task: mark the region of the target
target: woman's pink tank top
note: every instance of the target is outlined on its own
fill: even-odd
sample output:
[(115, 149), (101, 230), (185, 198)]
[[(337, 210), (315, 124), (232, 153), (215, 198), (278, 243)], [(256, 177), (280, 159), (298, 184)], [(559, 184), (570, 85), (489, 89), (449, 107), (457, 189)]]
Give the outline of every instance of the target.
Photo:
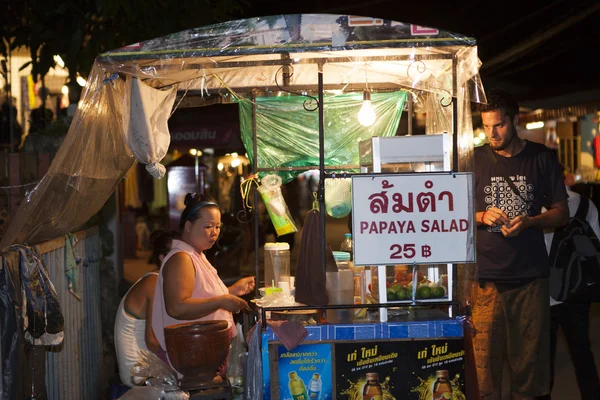
[[(163, 287), (163, 270), (162, 268), (170, 257), (179, 252), (184, 252), (188, 254), (193, 262), (195, 273), (195, 283), (191, 298), (208, 298), (220, 296), (229, 293), (227, 288), (218, 275), (216, 270), (208, 261), (203, 253), (196, 252), (193, 247), (180, 240), (173, 240), (171, 250), (166, 256), (162, 264), (157, 282), (153, 304), (153, 314), (152, 327), (159, 343), (163, 350), (167, 349), (165, 344), (164, 327), (175, 324), (191, 322), (187, 320), (178, 320), (168, 315), (165, 307)], [(236, 335), (236, 330), (231, 313), (223, 309), (219, 309), (214, 313), (193, 321), (218, 320), (227, 320), (229, 326), (230, 340)]]

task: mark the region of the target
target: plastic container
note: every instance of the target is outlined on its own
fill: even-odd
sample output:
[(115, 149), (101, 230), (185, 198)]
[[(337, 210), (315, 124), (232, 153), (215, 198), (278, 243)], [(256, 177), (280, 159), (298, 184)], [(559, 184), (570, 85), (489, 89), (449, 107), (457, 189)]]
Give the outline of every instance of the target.
[(351, 260), (351, 254), (347, 252), (341, 251), (332, 251), (333, 255), (337, 265), (338, 269), (351, 269), (353, 266)]
[[(354, 295), (353, 304), (364, 304), (366, 295), (366, 279), (364, 269), (364, 267), (358, 267), (354, 266), (351, 260), (351, 253), (340, 251), (334, 251), (333, 253), (337, 264), (338, 270), (349, 269), (353, 271), (353, 279)], [(359, 310), (355, 313), (358, 314)]]
[[(326, 288), (329, 300), (329, 305), (349, 305), (354, 304), (354, 275), (352, 269), (340, 269), (336, 272), (326, 272)], [(352, 322), (354, 314), (354, 309), (342, 309), (338, 310), (330, 309), (326, 309), (327, 323), (348, 323)]]
[(264, 246), (264, 279), (266, 288), (275, 287), (290, 288), (290, 248), (288, 243), (266, 243)]

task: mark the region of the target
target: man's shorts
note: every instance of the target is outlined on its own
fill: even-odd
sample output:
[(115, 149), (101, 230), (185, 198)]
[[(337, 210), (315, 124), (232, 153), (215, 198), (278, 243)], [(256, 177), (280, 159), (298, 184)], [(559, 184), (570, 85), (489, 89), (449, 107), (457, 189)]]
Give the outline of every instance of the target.
[(547, 395), (550, 391), (550, 321), (549, 288), (548, 279), (537, 279), (525, 285), (499, 294), (494, 283), (486, 282), (483, 289), (477, 281), (473, 289), (474, 300), (473, 317), (475, 332), (473, 342), (480, 393), (483, 399), (499, 399), (502, 381), (503, 360), (507, 360), (511, 373), (510, 379), (512, 392), (525, 397)]

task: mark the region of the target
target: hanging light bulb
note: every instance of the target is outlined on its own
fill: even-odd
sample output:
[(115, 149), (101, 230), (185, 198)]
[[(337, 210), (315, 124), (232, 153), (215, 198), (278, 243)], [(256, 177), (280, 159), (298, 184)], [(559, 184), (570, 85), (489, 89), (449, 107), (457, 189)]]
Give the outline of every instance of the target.
[(360, 124), (366, 127), (372, 126), (376, 119), (376, 113), (371, 103), (371, 96), (370, 92), (365, 90), (363, 93), (363, 103), (360, 110), (358, 114), (358, 120)]

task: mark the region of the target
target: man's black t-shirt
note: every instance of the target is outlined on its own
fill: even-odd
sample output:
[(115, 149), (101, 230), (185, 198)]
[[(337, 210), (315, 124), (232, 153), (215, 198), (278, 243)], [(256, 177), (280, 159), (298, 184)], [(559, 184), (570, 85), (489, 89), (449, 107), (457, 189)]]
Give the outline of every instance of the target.
[[(541, 213), (541, 208), (568, 199), (560, 166), (553, 152), (542, 144), (525, 141), (525, 146), (520, 153), (512, 157), (504, 157), (496, 154), (498, 162), (493, 164), (487, 145), (476, 148), (474, 153), (475, 165), (475, 184), (476, 212), (482, 212), (492, 207), (502, 209), (510, 219), (520, 215), (536, 216)], [(477, 259), (479, 279), (509, 285), (518, 285), (529, 280), (549, 276), (549, 263), (542, 230), (530, 228), (523, 231), (516, 237), (504, 237), (499, 227), (495, 228), (485, 225), (479, 225), (477, 231)], [(517, 196), (505, 181), (503, 175), (509, 175), (521, 195)]]

